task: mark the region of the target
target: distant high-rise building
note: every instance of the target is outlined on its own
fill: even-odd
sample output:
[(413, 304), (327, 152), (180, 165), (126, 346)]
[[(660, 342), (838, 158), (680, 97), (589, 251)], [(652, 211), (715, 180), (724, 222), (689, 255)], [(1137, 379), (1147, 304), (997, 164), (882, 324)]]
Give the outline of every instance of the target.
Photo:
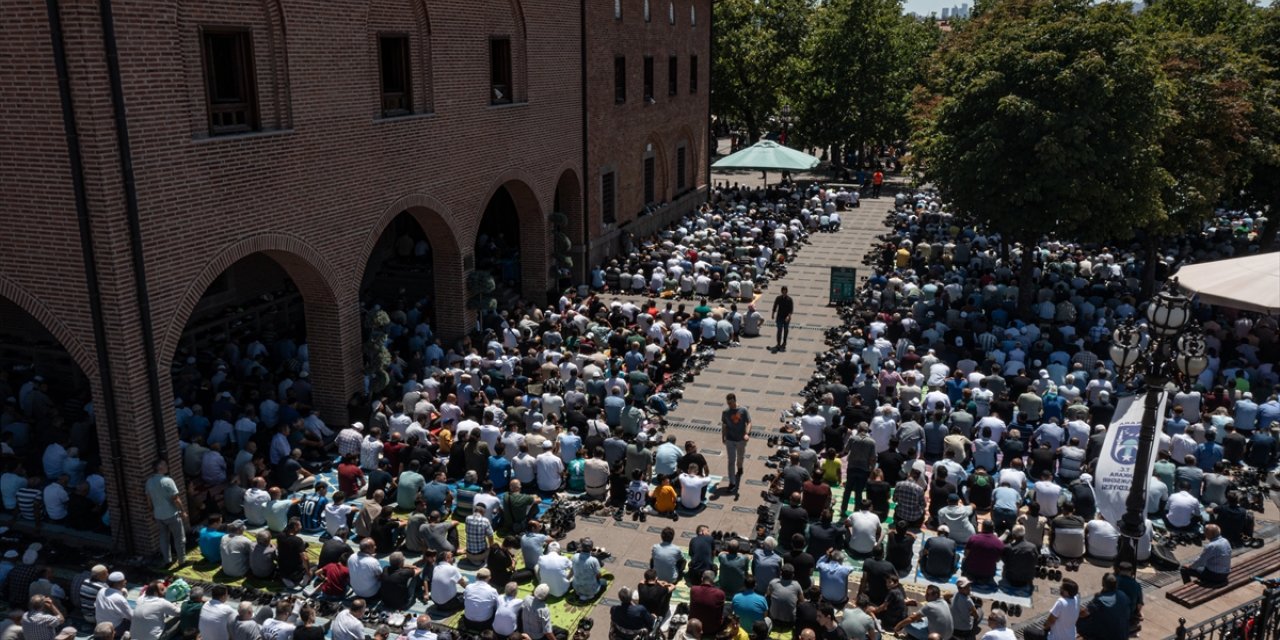
[(961, 17), (966, 18), (970, 17), (970, 5), (967, 3), (961, 3)]
[(949, 19), (951, 15), (951, 8), (944, 7), (941, 11), (941, 19), (945, 20)]

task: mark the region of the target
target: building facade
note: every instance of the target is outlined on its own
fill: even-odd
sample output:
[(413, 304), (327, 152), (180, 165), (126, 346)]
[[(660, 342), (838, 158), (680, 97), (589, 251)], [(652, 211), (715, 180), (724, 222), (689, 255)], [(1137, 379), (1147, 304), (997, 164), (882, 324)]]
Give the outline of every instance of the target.
[[(362, 381), (362, 301), (389, 229), (410, 220), (428, 261), (435, 326), (444, 337), (464, 335), (474, 323), (469, 281), (497, 244), (510, 250), (506, 285), (539, 302), (573, 270), (581, 275), (647, 203), (667, 203), (660, 215), (676, 216), (705, 194), (710, 0), (679, 0), (640, 23), (641, 0), (625, 0), (622, 21), (602, 2), (491, 0), (369, 0), (338, 4), (305, 0), (166, 1), (58, 0), (9, 6), (1, 54), (8, 87), (0, 98), (0, 221), (0, 343), (10, 366), (78, 369), (97, 431), (115, 541), (122, 546), (144, 546), (156, 535), (141, 488), (156, 459), (180, 462), (171, 373), (180, 358), (197, 350), (202, 332), (233, 330), (253, 315), (228, 321), (212, 309), (282, 306), (281, 281), (305, 329), (317, 412), (337, 424)], [(614, 104), (613, 56), (625, 54), (637, 97)], [(614, 207), (604, 216), (600, 171), (614, 172)], [(658, 79), (654, 105), (641, 102), (642, 72)], [(676, 95), (667, 94), (667, 57), (675, 58), (680, 80)], [(40, 355), (52, 343), (63, 356)], [(23, 335), (29, 324), (41, 339)]]

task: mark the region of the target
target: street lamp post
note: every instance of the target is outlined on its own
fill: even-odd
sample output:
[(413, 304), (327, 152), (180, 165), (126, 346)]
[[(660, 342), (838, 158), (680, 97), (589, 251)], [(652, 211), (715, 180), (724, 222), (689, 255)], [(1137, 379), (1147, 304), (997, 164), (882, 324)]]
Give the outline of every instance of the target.
[(1154, 445), (1161, 396), (1170, 380), (1186, 387), (1207, 367), (1206, 344), (1198, 325), (1191, 321), (1190, 300), (1178, 291), (1176, 278), (1170, 281), (1150, 300), (1146, 309), (1147, 331), (1145, 337), (1132, 318), (1122, 324), (1113, 333), (1109, 353), (1121, 380), (1141, 377), (1145, 394), (1137, 459), (1119, 528), (1122, 538), (1116, 564), (1126, 562), (1136, 565), (1137, 542), (1146, 532), (1146, 499), (1149, 469)]

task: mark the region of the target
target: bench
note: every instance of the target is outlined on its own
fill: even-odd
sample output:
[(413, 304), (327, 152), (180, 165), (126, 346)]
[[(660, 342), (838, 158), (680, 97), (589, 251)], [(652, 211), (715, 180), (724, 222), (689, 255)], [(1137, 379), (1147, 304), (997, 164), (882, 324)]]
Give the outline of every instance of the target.
[(1269, 549), (1248, 555), (1242, 562), (1234, 562), (1226, 583), (1214, 586), (1208, 586), (1193, 582), (1167, 592), (1165, 597), (1188, 608), (1197, 607), (1228, 591), (1241, 587), (1251, 581), (1255, 576), (1271, 574), (1280, 568), (1280, 547), (1273, 546)]

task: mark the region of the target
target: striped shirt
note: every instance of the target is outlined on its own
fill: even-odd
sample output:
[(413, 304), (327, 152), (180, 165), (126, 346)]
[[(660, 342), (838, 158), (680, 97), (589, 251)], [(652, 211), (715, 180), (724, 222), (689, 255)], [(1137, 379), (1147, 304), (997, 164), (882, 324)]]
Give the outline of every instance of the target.
[(41, 514), (43, 499), (43, 492), (39, 489), (28, 487), (17, 490), (17, 496), (18, 508), (22, 518), (31, 521), (36, 521)]

